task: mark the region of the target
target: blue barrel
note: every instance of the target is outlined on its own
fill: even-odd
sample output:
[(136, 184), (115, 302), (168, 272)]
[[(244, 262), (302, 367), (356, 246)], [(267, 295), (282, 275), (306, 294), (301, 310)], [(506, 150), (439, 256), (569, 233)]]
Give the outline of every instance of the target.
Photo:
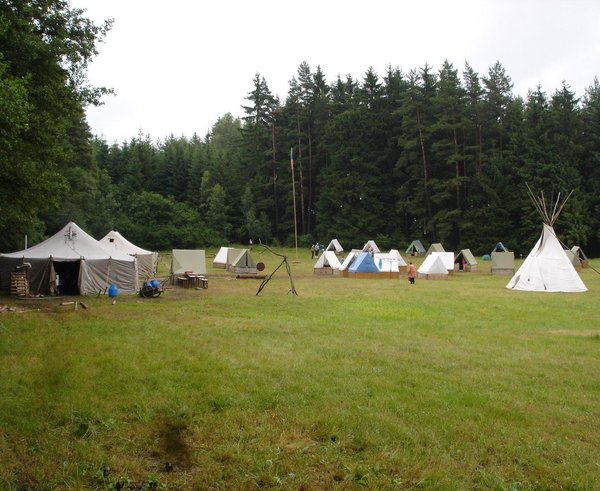
[(118, 295), (118, 289), (117, 285), (113, 284), (111, 284), (108, 289), (108, 296), (111, 298), (116, 298)]
[(152, 281), (149, 280), (144, 283), (144, 287), (149, 288), (153, 288)]
[(150, 281), (151, 286), (154, 288), (159, 288), (160, 286), (160, 281), (154, 279)]

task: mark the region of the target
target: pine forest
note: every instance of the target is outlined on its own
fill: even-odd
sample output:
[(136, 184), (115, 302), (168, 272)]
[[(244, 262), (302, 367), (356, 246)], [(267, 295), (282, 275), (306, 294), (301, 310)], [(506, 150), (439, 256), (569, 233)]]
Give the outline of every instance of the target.
[[(206, 135), (181, 136), (133, 135), (129, 141), (111, 143), (91, 135), (84, 109), (110, 96), (111, 89), (88, 87), (84, 71), (111, 23), (95, 27), (78, 10), (62, 10), (58, 1), (55, 18), (39, 12), (23, 12), (9, 2), (0, 7), (1, 17), (10, 21), (0, 23), (0, 251), (21, 250), (25, 233), (31, 242), (52, 234), (72, 219), (98, 239), (113, 228), (141, 247), (155, 249), (200, 248), (252, 241), (275, 245), (294, 246), (296, 229), (300, 247), (337, 238), (348, 250), (373, 238), (380, 247), (404, 249), (416, 238), (427, 244), (440, 241), (448, 251), (469, 248), (476, 254), (489, 253), (499, 240), (516, 253), (527, 254), (540, 233), (541, 224), (528, 196), (526, 183), (553, 201), (559, 193), (575, 191), (555, 227), (566, 246), (580, 245), (593, 257), (600, 252), (600, 83), (595, 78), (580, 97), (566, 83), (550, 95), (541, 87), (532, 87), (525, 98), (515, 95), (510, 76), (499, 61), (492, 64), (486, 74), (476, 72), (467, 62), (460, 68), (445, 60), (438, 69), (426, 64), (406, 73), (390, 64), (384, 74), (367, 67), (360, 78), (349, 76), (328, 80), (324, 68), (301, 61), (283, 100), (273, 94), (266, 79), (257, 73), (248, 83), (240, 118), (224, 113)], [(56, 17), (63, 25), (56, 29)]]

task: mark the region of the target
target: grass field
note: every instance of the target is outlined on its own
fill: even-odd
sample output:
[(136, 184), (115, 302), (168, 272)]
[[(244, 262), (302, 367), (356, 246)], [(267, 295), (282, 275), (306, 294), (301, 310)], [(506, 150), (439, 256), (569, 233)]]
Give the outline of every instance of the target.
[[(490, 276), (488, 263), (481, 262), (478, 273), (458, 273), (444, 281), (374, 280), (314, 276), (309, 251), (288, 251), (298, 297), (289, 294), (290, 282), (282, 267), (258, 297), (259, 281), (236, 279), (210, 267), (208, 290), (169, 289), (157, 300), (121, 295), (114, 306), (108, 298), (85, 298), (88, 310), (59, 305), (60, 299), (19, 301), (3, 295), (0, 305), (16, 306), (17, 312), (0, 312), (0, 489), (279, 489), (592, 490), (600, 487), (600, 274), (589, 268), (580, 273), (589, 290), (582, 294), (547, 294), (510, 291), (504, 288), (510, 278)], [(254, 256), (272, 272), (281, 259), (255, 249)], [(161, 271), (166, 272), (168, 258), (162, 258)], [(600, 259), (590, 263), (600, 271)]]

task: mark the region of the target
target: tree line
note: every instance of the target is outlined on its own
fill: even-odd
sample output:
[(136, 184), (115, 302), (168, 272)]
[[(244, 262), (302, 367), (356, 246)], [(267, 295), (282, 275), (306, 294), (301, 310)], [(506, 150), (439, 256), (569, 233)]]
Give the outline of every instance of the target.
[[(57, 230), (72, 219), (98, 238), (114, 228), (139, 245), (154, 249), (203, 247), (253, 241), (292, 246), (296, 228), (301, 246), (337, 238), (347, 249), (373, 239), (383, 248), (403, 248), (416, 238), (426, 243), (441, 242), (449, 251), (468, 247), (477, 254), (489, 252), (499, 240), (516, 252), (526, 254), (540, 234), (540, 219), (528, 197), (525, 183), (545, 193), (548, 203), (559, 194), (575, 190), (555, 227), (565, 245), (581, 245), (590, 255), (600, 253), (600, 195), (600, 84), (596, 78), (579, 99), (566, 83), (549, 96), (538, 85), (523, 98), (513, 94), (511, 79), (498, 61), (482, 76), (467, 63), (460, 71), (446, 60), (437, 71), (427, 64), (406, 73), (390, 65), (382, 75), (368, 68), (362, 77), (344, 76), (328, 82), (322, 69), (302, 61), (291, 81), (284, 101), (272, 94), (265, 78), (257, 74), (251, 82), (240, 119), (225, 113), (205, 136), (171, 137), (156, 141), (141, 134), (117, 145), (92, 136), (83, 115), (86, 105), (96, 103), (108, 90), (85, 86), (85, 66), (111, 23), (98, 27), (60, 0), (29, 2), (13, 0), (0, 6), (0, 15), (12, 17), (10, 24), (0, 21), (0, 106), (0, 165), (2, 200), (0, 251), (20, 248), (23, 232), (38, 238)], [(40, 21), (29, 25), (31, 5), (54, 5), (53, 27), (62, 18), (62, 46), (58, 34), (39, 31)], [(47, 64), (40, 67), (38, 55), (48, 50)], [(22, 35), (23, 45), (10, 40)], [(79, 43), (66, 42), (77, 35)], [(47, 16), (48, 8), (37, 17)]]

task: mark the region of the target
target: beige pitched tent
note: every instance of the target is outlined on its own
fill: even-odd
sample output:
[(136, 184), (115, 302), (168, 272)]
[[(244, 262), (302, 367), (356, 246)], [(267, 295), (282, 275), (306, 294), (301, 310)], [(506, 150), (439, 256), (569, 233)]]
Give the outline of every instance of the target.
[(0, 255), (0, 289), (9, 290), (11, 273), (19, 266), (28, 263), (27, 276), (30, 294), (64, 294), (85, 295), (106, 293), (110, 285), (116, 285), (120, 293), (136, 293), (138, 289), (137, 261), (134, 257), (115, 250), (111, 250), (95, 239), (73, 222), (69, 222), (65, 227), (48, 239), (28, 249), (13, 253)]
[(454, 259), (455, 269), (456, 271), (471, 272), (476, 271), (477, 267), (477, 262), (475, 258), (470, 249), (462, 249), (456, 256)]
[(509, 276), (514, 274), (515, 269), (514, 252), (505, 252), (493, 251), (491, 254), (492, 265), (491, 266), (491, 274), (494, 275)]
[(257, 274), (257, 264), (251, 256), (249, 249), (232, 249), (234, 248), (228, 250), (227, 269), (229, 271), (238, 274)]
[(195, 275), (206, 275), (206, 271), (205, 250), (200, 250), (172, 249), (171, 275), (183, 275), (187, 273)]
[(589, 259), (581, 248), (580, 246), (572, 246), (571, 251), (579, 260), (582, 268), (587, 268), (589, 265)]
[(126, 239), (117, 231), (109, 231), (99, 242), (106, 246), (110, 250), (112, 250), (127, 254), (137, 259), (138, 274), (141, 281), (153, 278), (156, 273), (158, 258), (158, 253), (143, 249), (135, 245)]
[(427, 256), (433, 252), (445, 252), (445, 250), (442, 245), (441, 243), (433, 243), (429, 248), (426, 253), (426, 257)]

